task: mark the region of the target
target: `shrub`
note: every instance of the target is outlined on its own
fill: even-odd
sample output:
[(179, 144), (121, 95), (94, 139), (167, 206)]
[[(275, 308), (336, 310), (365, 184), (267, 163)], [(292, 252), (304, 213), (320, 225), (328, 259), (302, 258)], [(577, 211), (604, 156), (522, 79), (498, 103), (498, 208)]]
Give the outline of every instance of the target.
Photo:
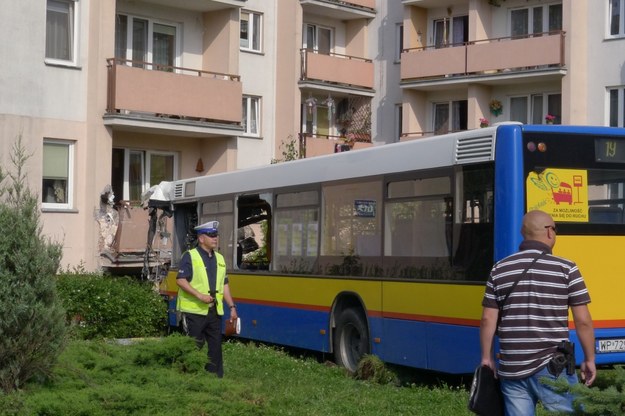
[[(0, 240), (0, 281), (2, 285), (0, 292), (0, 389), (8, 392), (21, 388), (27, 380), (37, 376), (47, 377), (63, 347), (65, 335), (64, 312), (58, 299), (53, 276), (58, 269), (62, 253), (60, 244), (51, 242), (42, 236), (39, 220), (38, 198), (27, 188), (24, 167), (28, 157), (19, 137), (13, 148), (10, 159), (16, 171), (6, 174), (0, 169), (0, 217), (0, 229), (2, 233)], [(8, 177), (9, 182), (6, 186), (3, 182)]]
[(63, 274), (58, 276), (57, 283), (59, 294), (66, 309), (66, 319), (70, 323), (72, 336), (82, 339), (107, 338), (126, 338), (156, 336), (161, 335), (165, 332), (167, 320), (167, 305), (149, 282), (142, 282), (130, 277), (115, 277), (92, 274)]

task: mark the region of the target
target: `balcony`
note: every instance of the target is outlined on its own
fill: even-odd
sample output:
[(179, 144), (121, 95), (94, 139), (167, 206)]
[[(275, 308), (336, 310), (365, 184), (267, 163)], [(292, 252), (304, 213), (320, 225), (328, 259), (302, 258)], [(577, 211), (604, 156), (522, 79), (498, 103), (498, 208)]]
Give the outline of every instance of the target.
[(241, 117), (242, 87), (239, 76), (178, 67), (160, 66), (148, 63), (115, 58), (108, 60), (108, 99), (105, 123), (115, 128), (141, 129), (154, 132), (155, 129), (169, 130), (169, 134), (188, 132), (200, 135), (237, 135), (241, 130)]
[(348, 135), (348, 137), (344, 137), (316, 135), (305, 133), (300, 133), (300, 153), (303, 157), (308, 158), (342, 152), (367, 148), (372, 146), (370, 134), (360, 134)]
[(464, 80), (472, 82), (479, 82), (481, 78), (490, 81), (518, 77), (525, 79), (529, 76), (547, 78), (562, 75), (565, 59), (564, 32), (551, 32), (520, 38), (497, 38), (440, 48), (427, 47), (407, 50), (402, 53), (401, 64), (401, 73), (402, 85), (417, 88), (458, 82)]
[(320, 54), (308, 49), (301, 49), (301, 55), (302, 59), (300, 84), (303, 83), (322, 84), (328, 86), (338, 86), (373, 93), (374, 79), (374, 68), (372, 60), (356, 57), (337, 54)]
[(159, 5), (163, 6), (174, 7), (178, 9), (201, 12), (211, 12), (231, 8), (237, 8), (244, 7), (247, 0), (178, 0), (174, 2), (170, 0), (143, 0), (144, 3)]
[(375, 0), (300, 0), (304, 13), (317, 15), (339, 20), (352, 20), (365, 18), (370, 19), (374, 18), (376, 14), (375, 4)]

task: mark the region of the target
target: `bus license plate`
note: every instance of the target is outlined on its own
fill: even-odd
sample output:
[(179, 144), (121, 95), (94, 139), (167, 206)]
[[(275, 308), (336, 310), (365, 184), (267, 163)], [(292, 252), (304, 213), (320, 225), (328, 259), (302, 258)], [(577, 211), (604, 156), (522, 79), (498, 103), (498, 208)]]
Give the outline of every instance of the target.
[(625, 339), (610, 339), (606, 340), (598, 340), (598, 352), (600, 353), (621, 352), (625, 352)]

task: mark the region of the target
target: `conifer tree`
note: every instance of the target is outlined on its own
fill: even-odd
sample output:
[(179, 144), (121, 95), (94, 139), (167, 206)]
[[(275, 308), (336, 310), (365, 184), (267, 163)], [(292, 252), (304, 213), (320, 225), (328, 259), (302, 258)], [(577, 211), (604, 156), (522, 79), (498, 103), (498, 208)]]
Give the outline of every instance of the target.
[(27, 187), (25, 167), (30, 155), (26, 152), (20, 135), (14, 144), (10, 155), (11, 167), (7, 173), (0, 168), (0, 361), (0, 389), (9, 392), (21, 388), (25, 382), (34, 377), (45, 377), (55, 363), (62, 348), (66, 330), (63, 309), (57, 296), (54, 277), (59, 267), (62, 252), (60, 244), (49, 241), (42, 234), (39, 218), (38, 197)]

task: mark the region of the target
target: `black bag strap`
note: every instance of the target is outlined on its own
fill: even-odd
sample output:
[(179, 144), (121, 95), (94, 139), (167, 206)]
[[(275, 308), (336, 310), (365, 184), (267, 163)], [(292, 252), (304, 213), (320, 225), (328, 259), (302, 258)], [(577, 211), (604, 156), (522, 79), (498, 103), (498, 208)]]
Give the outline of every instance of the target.
[(510, 295), (514, 290), (519, 281), (522, 280), (527, 273), (537, 261), (537, 260), (542, 257), (547, 253), (544, 251), (540, 253), (540, 254), (536, 256), (527, 268), (525, 268), (521, 275), (514, 283), (502, 301), (500, 308), (499, 306), (500, 311), (502, 311), (507, 302), (508, 298)]

